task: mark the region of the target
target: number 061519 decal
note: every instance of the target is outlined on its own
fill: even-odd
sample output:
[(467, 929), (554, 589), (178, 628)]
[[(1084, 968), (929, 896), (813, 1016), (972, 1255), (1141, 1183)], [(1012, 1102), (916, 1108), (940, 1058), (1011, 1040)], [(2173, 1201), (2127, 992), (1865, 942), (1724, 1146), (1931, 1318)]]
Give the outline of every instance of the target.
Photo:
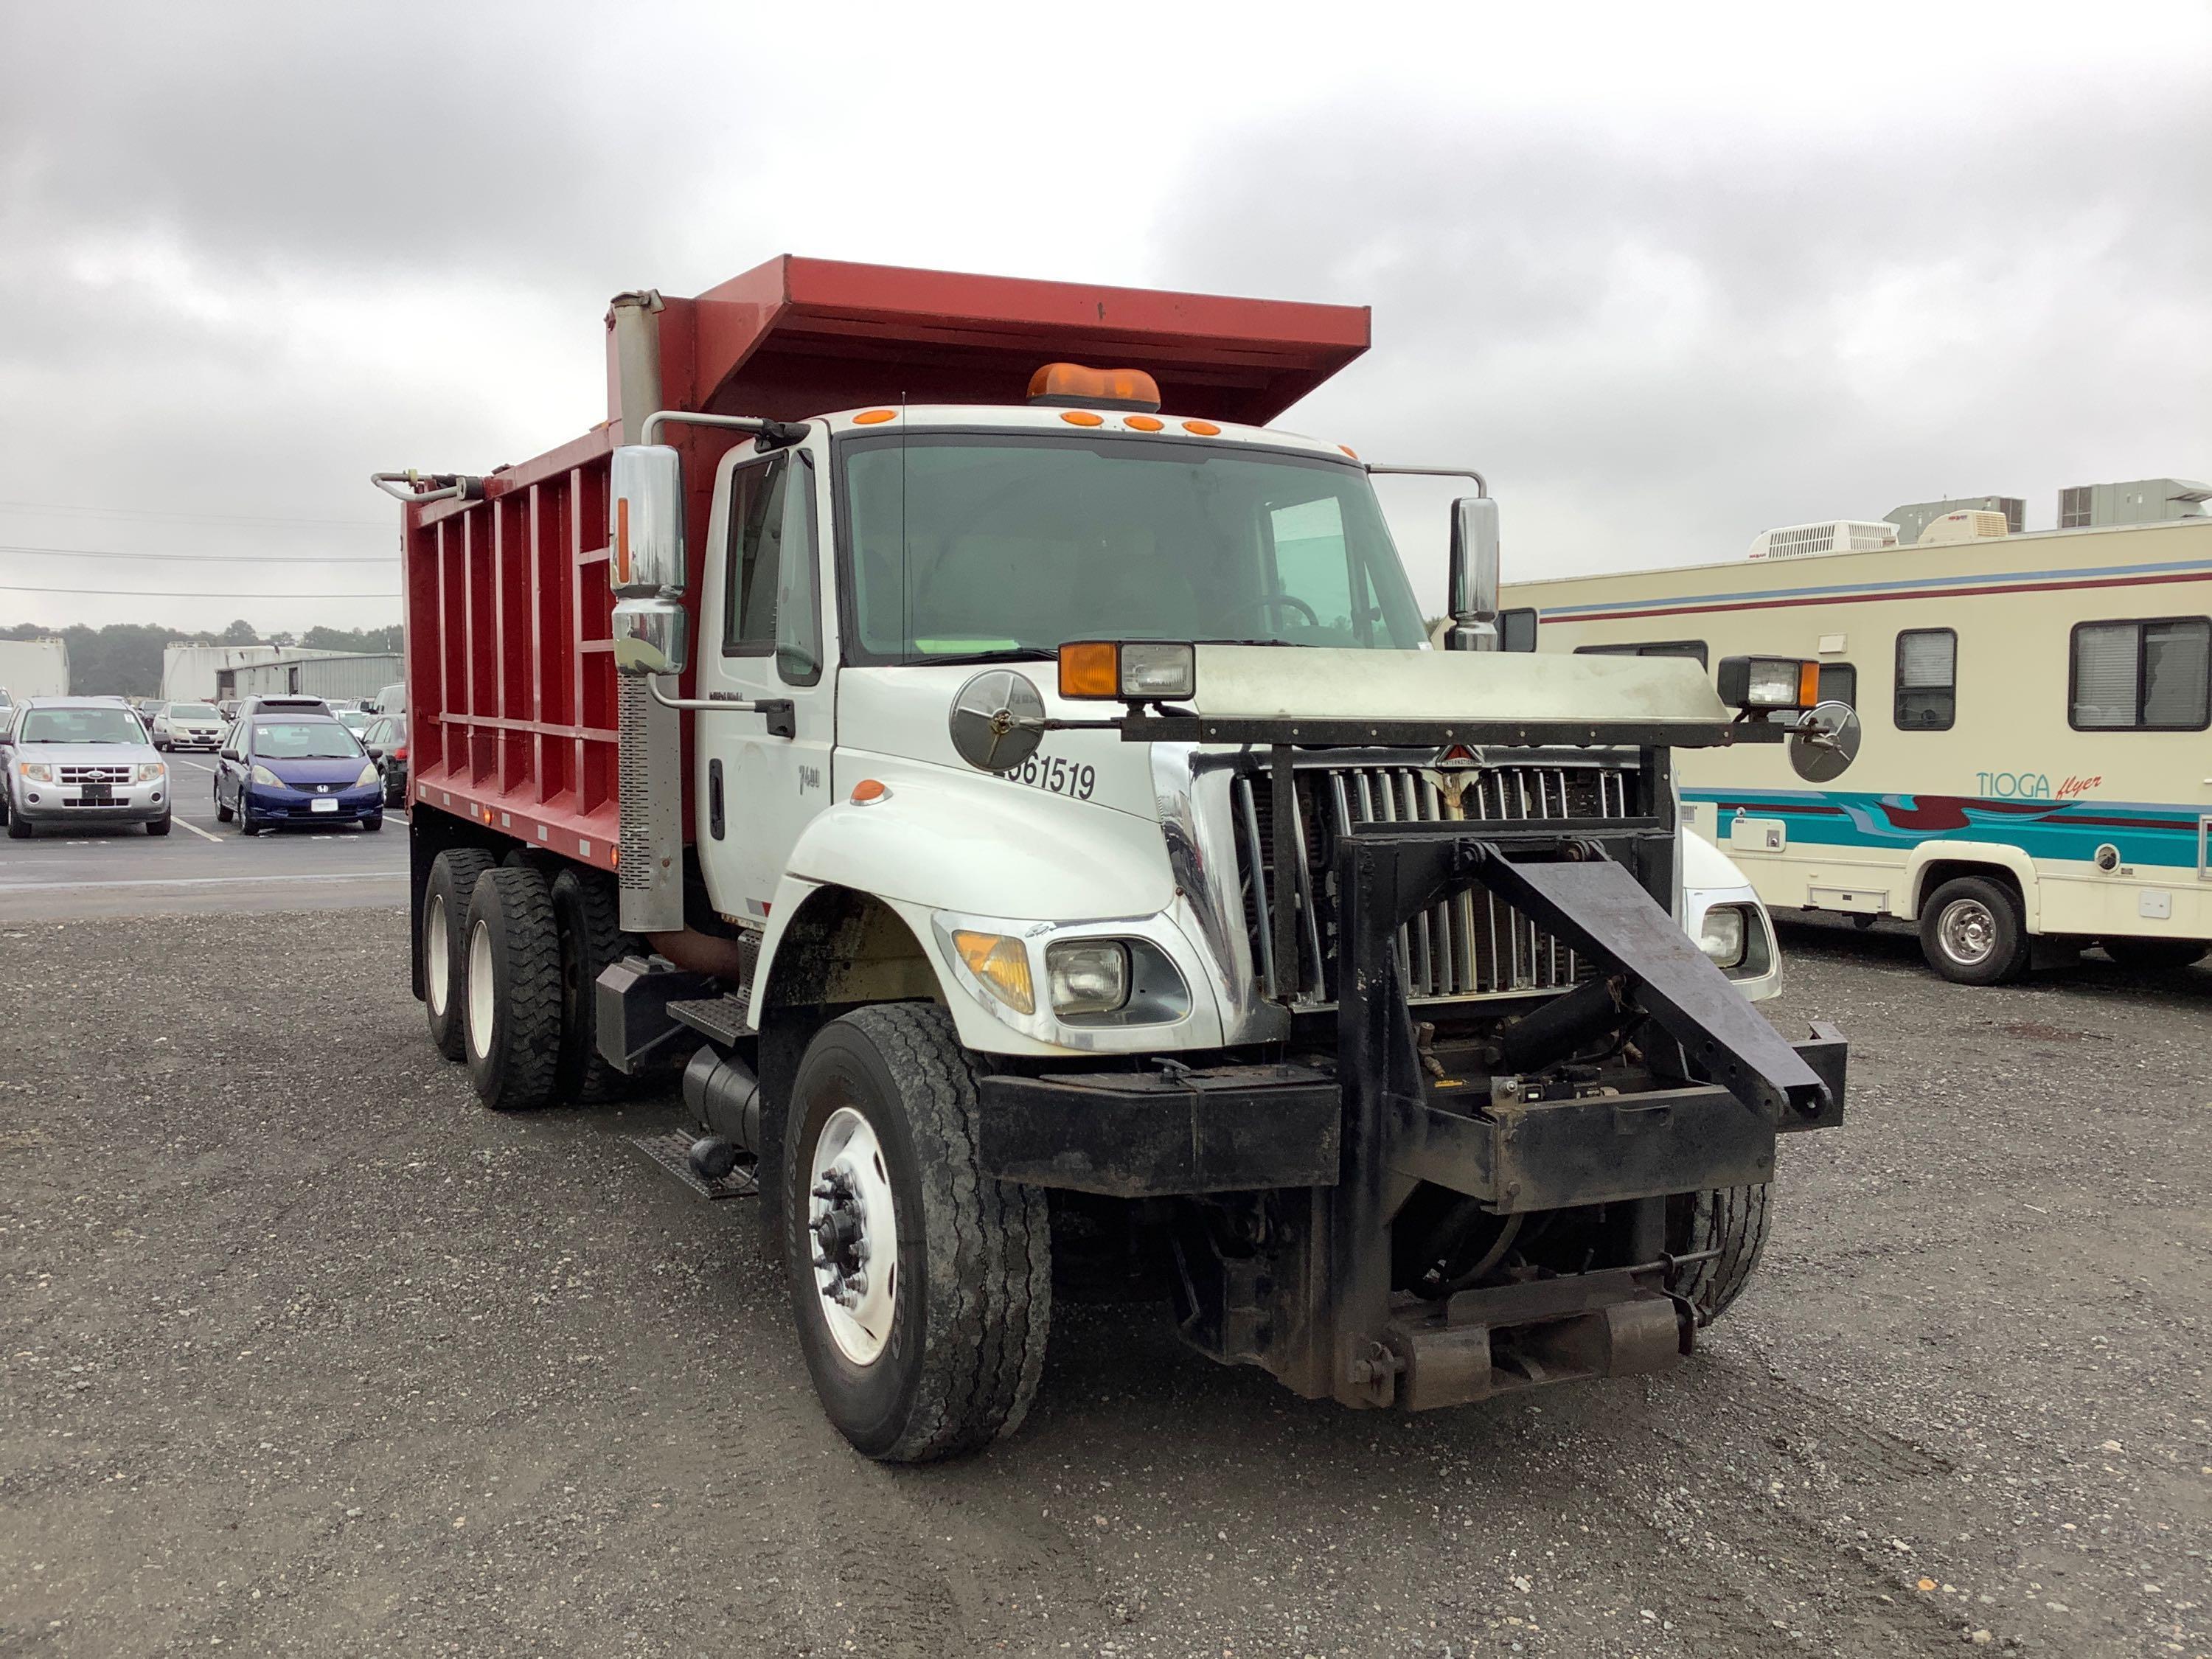
[(1096, 785), (1096, 770), (1092, 765), (1071, 763), (1063, 757), (1049, 757), (1041, 753), (1031, 756), (1018, 770), (1008, 775), (1012, 781), (1059, 794), (1085, 799), (1091, 799)]

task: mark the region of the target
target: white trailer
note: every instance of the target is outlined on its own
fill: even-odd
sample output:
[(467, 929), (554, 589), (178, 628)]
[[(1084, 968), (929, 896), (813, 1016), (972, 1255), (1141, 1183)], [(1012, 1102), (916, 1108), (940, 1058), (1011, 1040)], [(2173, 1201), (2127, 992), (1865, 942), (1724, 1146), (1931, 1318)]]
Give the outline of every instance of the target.
[(59, 696), (69, 695), (70, 668), (66, 642), (59, 637), (52, 637), (27, 641), (0, 641), (0, 692), (18, 703), (31, 696)]

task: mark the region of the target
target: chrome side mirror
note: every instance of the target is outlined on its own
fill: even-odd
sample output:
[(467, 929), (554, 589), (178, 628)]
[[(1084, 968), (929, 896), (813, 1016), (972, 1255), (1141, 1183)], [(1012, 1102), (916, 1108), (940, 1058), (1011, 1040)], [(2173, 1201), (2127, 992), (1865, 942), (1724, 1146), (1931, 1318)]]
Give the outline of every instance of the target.
[(1499, 645), (1497, 624), (1500, 575), (1498, 518), (1496, 501), (1487, 495), (1459, 499), (1454, 504), (1450, 549), (1449, 609), (1453, 624), (1446, 637), (1447, 648), (1459, 650), (1496, 650)]
[(950, 737), (957, 755), (970, 766), (1001, 776), (1018, 769), (1035, 754), (1042, 738), (1046, 711), (1042, 698), (1033, 683), (1018, 672), (1001, 668), (984, 671), (969, 679), (957, 694), (949, 714)]
[(611, 619), (612, 653), (618, 672), (631, 676), (680, 675), (689, 664), (689, 618), (680, 601), (686, 582), (681, 461), (677, 450), (664, 445), (624, 445), (614, 449), (611, 466), (609, 580), (618, 599)]
[(1853, 763), (1861, 746), (1862, 729), (1856, 712), (1846, 702), (1832, 700), (1820, 702), (1803, 714), (1787, 738), (1790, 762), (1801, 778), (1809, 782), (1826, 783), (1841, 775)]

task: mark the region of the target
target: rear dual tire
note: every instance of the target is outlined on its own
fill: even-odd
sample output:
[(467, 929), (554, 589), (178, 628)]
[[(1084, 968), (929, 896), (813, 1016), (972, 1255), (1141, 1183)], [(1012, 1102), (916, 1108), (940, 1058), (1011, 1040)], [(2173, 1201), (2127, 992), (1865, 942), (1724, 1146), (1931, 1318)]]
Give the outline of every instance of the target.
[(465, 1056), (474, 1087), (485, 1105), (501, 1112), (541, 1109), (553, 1097), (562, 1039), (561, 957), (549, 885), (540, 870), (526, 865), (489, 869), (475, 882), (467, 911), (461, 1003)]
[(477, 848), (459, 848), (441, 852), (434, 861), (423, 901), (421, 943), (425, 1010), (432, 1043), (447, 1060), (463, 1060), (465, 1047), (463, 1000), (465, 980), (465, 929), (471, 900), (478, 880), (495, 866), (491, 855)]

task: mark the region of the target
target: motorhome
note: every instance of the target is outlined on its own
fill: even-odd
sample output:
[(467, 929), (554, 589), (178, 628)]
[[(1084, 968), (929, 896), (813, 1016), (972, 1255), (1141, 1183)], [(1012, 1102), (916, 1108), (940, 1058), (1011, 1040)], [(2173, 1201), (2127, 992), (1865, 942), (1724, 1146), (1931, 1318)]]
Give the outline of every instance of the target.
[[(2097, 943), (2120, 962), (2147, 969), (2188, 966), (2212, 948), (2212, 520), (2195, 512), (2167, 520), (2008, 535), (2003, 513), (1967, 510), (1936, 518), (1911, 545), (1864, 547), (1866, 526), (1845, 522), (1832, 538), (1761, 536), (1744, 562), (1510, 585), (1501, 628), (1509, 650), (1692, 658), (1705, 665), (1750, 649), (1817, 659), (1820, 699), (1854, 710), (1857, 757), (1847, 781), (1799, 772), (1780, 750), (1720, 748), (1680, 751), (1683, 803), (1695, 823), (1738, 860), (1768, 906), (1916, 922), (1929, 965), (1961, 983), (1996, 984)], [(1778, 557), (1779, 550), (1810, 541), (1824, 550)]]

